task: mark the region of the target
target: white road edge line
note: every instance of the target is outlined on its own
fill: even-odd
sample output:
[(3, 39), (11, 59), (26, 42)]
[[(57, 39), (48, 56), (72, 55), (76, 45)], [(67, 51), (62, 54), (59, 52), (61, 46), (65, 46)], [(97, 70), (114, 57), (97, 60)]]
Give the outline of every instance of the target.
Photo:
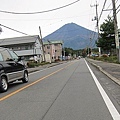
[(85, 59), (84, 59), (87, 66), (96, 84), (100, 93), (101, 94), (106, 105), (113, 119), (114, 120), (120, 120), (120, 115), (118, 111), (117, 110), (108, 96), (100, 84), (97, 78), (96, 77), (87, 63)]

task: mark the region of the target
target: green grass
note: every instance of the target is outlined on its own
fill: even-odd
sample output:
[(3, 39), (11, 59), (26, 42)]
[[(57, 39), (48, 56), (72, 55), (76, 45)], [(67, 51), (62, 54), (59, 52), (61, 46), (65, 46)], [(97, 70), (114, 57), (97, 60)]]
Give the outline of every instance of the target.
[(111, 57), (106, 56), (103, 56), (99, 57), (89, 57), (96, 60), (104, 61), (105, 62), (116, 63), (120, 64), (120, 62), (118, 62), (117, 56), (109, 56)]

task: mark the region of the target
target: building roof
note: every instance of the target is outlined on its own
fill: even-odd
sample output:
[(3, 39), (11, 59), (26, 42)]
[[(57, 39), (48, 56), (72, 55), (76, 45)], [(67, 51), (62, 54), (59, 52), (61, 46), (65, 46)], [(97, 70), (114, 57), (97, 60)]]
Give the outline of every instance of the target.
[(62, 39), (60, 42), (60, 40), (56, 41), (58, 40), (54, 41), (45, 41), (44, 40), (43, 45), (54, 44), (63, 44), (63, 43)]
[(0, 39), (0, 46), (9, 45), (21, 44), (30, 43), (34, 43), (37, 38), (38, 40), (39, 36), (40, 35), (32, 35), (34, 36), (30, 36), (16, 37), (12, 38)]

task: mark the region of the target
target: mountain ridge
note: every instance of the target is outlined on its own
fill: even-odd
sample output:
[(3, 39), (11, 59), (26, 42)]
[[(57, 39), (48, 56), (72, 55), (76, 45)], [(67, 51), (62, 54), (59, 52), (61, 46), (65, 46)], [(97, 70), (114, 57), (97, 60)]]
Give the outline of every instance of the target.
[(90, 43), (92, 48), (93, 45), (95, 45), (96, 37), (92, 38), (94, 34), (95, 37), (97, 34), (97, 33), (81, 26), (74, 23), (69, 23), (67, 24), (66, 24), (61, 27), (52, 33), (43, 38), (45, 41), (48, 40), (52, 41), (57, 40), (63, 40), (64, 44), (64, 47), (68, 47), (73, 49), (75, 50), (79, 49), (83, 49), (87, 47), (88, 45), (90, 48)]

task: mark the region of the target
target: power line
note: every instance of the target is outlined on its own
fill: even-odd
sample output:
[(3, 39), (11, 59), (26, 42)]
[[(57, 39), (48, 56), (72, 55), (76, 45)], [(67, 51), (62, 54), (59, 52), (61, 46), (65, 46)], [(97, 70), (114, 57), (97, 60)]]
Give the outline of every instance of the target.
[[(0, 26), (4, 27), (13, 31), (26, 35), (29, 35), (27, 34), (14, 29), (1, 24), (0, 25)], [(4, 38), (1, 42), (0, 40), (0, 45), (3, 41), (4, 42), (5, 39)]]
[(2, 26), (6, 28), (19, 33), (25, 35), (35, 38), (38, 38), (34, 36), (28, 34), (14, 29), (4, 25), (0, 24), (0, 26)]
[[(113, 4), (111, 3), (110, 3), (106, 10), (102, 10), (105, 11), (109, 11), (111, 12), (107, 15), (110, 15), (113, 9), (107, 9)], [(120, 5), (115, 9), (117, 10), (120, 6)], [(114, 2), (117, 3), (119, 1), (117, 0)], [(115, 13), (117, 14), (119, 11), (119, 10)], [(113, 16), (112, 15), (112, 17), (113, 17)]]
[[(107, 8), (108, 9), (112, 4), (111, 2)], [(114, 2), (117, 3), (119, 1), (117, 0)], [(111, 10), (111, 9), (110, 8), (110, 10)]]
[[(14, 29), (4, 25), (0, 24), (0, 26), (4, 27), (11, 30), (19, 33), (25, 35), (32, 37), (36, 39), (37, 39), (37, 37), (29, 35), (25, 33)], [(1, 42), (0, 42), (1, 44), (4, 40)]]
[[(106, 11), (109, 10), (110, 12), (109, 14), (112, 12), (112, 9), (109, 9), (107, 8), (107, 10), (104, 10), (104, 8), (107, 0), (105, 0), (104, 5), (103, 5), (103, 8), (99, 17), (99, 22), (102, 15), (103, 11)], [(118, 10), (119, 7), (120, 7), (120, 5), (115, 9), (118, 10), (116, 13), (117, 15), (120, 10), (120, 9)], [(118, 0), (116, 1), (117, 4)], [(111, 4), (109, 5), (109, 8)], [(110, 10), (111, 10), (111, 11)], [(113, 17), (113, 16), (112, 17)]]
[(2, 26), (13, 31), (26, 35), (29, 35), (25, 33), (14, 29), (4, 25), (0, 24), (0, 26)]
[(119, 9), (116, 14), (118, 14), (120, 11), (120, 9)]
[(55, 8), (48, 10), (36, 12), (25, 12), (27, 13), (23, 12), (24, 13), (20, 12), (14, 12), (8, 11), (0, 10), (0, 12), (4, 13), (13, 14), (37, 14), (49, 12), (53, 11), (67, 7), (80, 1), (81, 0), (77, 0), (73, 2), (63, 6), (56, 8)]
[(98, 21), (100, 21), (100, 19), (102, 15), (105, 5), (107, 0), (105, 0), (102, 10), (99, 17)]
[(120, 6), (120, 5), (115, 9), (117, 10)]
[[(37, 38), (28, 34), (17, 30), (4, 25), (0, 24), (0, 26), (4, 27), (11, 30), (19, 33), (25, 35), (30, 36), (35, 38)], [(77, 31), (78, 29), (74, 30), (70, 30), (69, 32)], [(55, 34), (57, 35), (57, 36), (63, 32), (59, 32)], [(85, 35), (80, 36), (84, 38), (85, 38)], [(67, 33), (67, 31), (63, 31), (66, 33)], [(0, 42), (1, 43), (4, 41)], [(93, 30), (92, 32), (94, 32)], [(69, 38), (71, 38), (70, 36)]]

